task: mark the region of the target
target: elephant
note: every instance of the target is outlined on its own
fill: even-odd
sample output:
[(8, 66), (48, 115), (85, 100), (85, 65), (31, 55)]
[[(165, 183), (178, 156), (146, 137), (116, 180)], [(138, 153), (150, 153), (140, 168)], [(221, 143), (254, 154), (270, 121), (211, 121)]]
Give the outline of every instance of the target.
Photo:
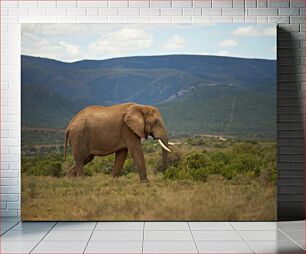
[(108, 106), (89, 106), (83, 109), (74, 116), (68, 125), (65, 132), (64, 157), (66, 160), (67, 142), (71, 146), (74, 163), (68, 174), (71, 176), (82, 176), (84, 173), (84, 166), (93, 160), (95, 156), (104, 156), (115, 153), (115, 159), (112, 174), (113, 177), (118, 177), (127, 157), (129, 151), (137, 168), (141, 182), (148, 182), (144, 156), (141, 142), (141, 138), (153, 137), (162, 146), (162, 166), (164, 170), (167, 166), (167, 154), (171, 151), (168, 146), (168, 135), (160, 112), (156, 107), (148, 105), (142, 105), (130, 102)]

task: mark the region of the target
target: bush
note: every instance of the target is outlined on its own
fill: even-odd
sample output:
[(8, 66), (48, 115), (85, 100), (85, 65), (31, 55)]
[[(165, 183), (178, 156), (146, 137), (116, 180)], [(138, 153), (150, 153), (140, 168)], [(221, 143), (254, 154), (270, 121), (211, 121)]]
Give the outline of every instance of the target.
[(230, 161), (230, 157), (229, 155), (224, 153), (225, 152), (215, 151), (217, 152), (212, 152), (210, 155), (211, 160), (214, 162), (221, 162), (225, 164), (228, 164)]
[(32, 166), (28, 171), (28, 174), (32, 175), (41, 176), (47, 176), (60, 177), (64, 175), (64, 173), (62, 169), (62, 163), (57, 161), (51, 161), (43, 160), (45, 161), (41, 161), (36, 165)]
[(189, 172), (180, 168), (179, 168), (172, 166), (171, 166), (164, 172), (163, 177), (164, 179), (175, 180), (185, 180), (190, 179), (192, 178), (189, 173)]
[(192, 146), (202, 146), (207, 145), (207, 142), (204, 140), (200, 138), (198, 139), (194, 139), (188, 138), (186, 141), (186, 143)]
[[(180, 152), (176, 151), (175, 151), (171, 153), (168, 153), (168, 167), (166, 168), (173, 167), (171, 166), (178, 168), (180, 167), (182, 160), (182, 154)], [(158, 161), (156, 166), (155, 173), (158, 172), (163, 172), (163, 170), (162, 161), (161, 156)]]
[(50, 166), (49, 171), (50, 169), (51, 176), (56, 177), (60, 177), (64, 175), (62, 170), (62, 166), (61, 162), (53, 162)]
[(221, 177), (222, 175), (225, 179), (230, 180), (236, 175), (236, 166), (233, 164), (229, 164), (225, 166), (221, 173)]
[(186, 158), (184, 163), (187, 169), (196, 169), (203, 168), (208, 166), (210, 161), (208, 155), (207, 157), (207, 153), (203, 152), (202, 153), (196, 152), (192, 152), (194, 153), (189, 154)]
[(276, 168), (271, 166), (267, 166), (269, 167), (265, 167), (261, 170), (259, 178), (262, 183), (264, 184), (268, 184), (270, 183), (275, 184), (277, 176)]
[(155, 145), (154, 141), (148, 141), (144, 143), (143, 144), (143, 151), (146, 153), (151, 153), (156, 151), (156, 143)]
[(100, 157), (95, 157), (92, 162), (91, 162), (85, 166), (85, 173), (86, 171), (88, 175), (92, 175), (96, 173), (112, 174), (111, 173), (113, 168), (115, 156), (113, 155), (108, 155), (110, 156)]
[(125, 161), (123, 169), (120, 174), (121, 175), (126, 175), (130, 173), (137, 173), (137, 169), (132, 159), (129, 158)]
[(207, 169), (208, 168), (200, 168), (196, 169), (193, 169), (189, 170), (189, 174), (190, 174), (193, 180), (198, 181), (206, 182), (209, 175), (209, 173)]
[(244, 172), (252, 172), (257, 178), (260, 174), (261, 163), (254, 155), (248, 154), (242, 154), (238, 156), (233, 160), (233, 164), (236, 168), (237, 172), (241, 173)]
[(225, 166), (226, 164), (224, 162), (220, 161), (212, 161), (209, 165), (208, 170), (209, 168), (209, 173), (212, 174), (223, 174), (221, 173), (225, 170)]

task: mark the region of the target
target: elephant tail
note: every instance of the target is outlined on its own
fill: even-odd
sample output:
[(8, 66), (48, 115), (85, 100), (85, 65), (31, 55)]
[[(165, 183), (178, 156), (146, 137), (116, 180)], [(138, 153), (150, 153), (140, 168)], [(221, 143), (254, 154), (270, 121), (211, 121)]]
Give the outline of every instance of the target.
[(65, 137), (64, 152), (64, 162), (66, 159), (67, 145), (68, 140), (69, 136), (69, 129), (67, 129), (65, 133)]

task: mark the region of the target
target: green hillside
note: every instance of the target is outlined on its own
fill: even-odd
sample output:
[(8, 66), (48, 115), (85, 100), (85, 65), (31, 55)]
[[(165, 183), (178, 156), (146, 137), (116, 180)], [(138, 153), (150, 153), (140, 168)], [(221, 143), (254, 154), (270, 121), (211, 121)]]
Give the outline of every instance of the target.
[(49, 91), (45, 88), (40, 86), (35, 85), (31, 85), (22, 88), (22, 92), (21, 99), (22, 106), (21, 111), (22, 125), (26, 126), (37, 127), (60, 128), (66, 127), (66, 124), (70, 121), (72, 117), (81, 107), (81, 106), (63, 98), (55, 93)]
[(87, 105), (109, 105), (130, 101), (138, 103), (156, 105), (160, 108), (170, 134), (174, 136), (186, 134), (226, 134), (236, 136), (258, 138), (273, 138), (276, 134), (276, 62), (271, 60), (208, 56), (178, 55), (163, 56), (126, 57), (97, 61), (81, 61), (73, 63), (66, 63), (49, 59), (26, 56), (22, 56), (22, 126), (34, 127), (65, 128), (74, 114)]
[(208, 134), (225, 134), (243, 137), (262, 138), (274, 138), (276, 134), (276, 99), (275, 95), (269, 95), (253, 91), (249, 91), (245, 89), (238, 89), (234, 87), (204, 87), (181, 99), (166, 103), (160, 104), (159, 107), (164, 117), (167, 126), (173, 136), (192, 133), (197, 134), (205, 133)]

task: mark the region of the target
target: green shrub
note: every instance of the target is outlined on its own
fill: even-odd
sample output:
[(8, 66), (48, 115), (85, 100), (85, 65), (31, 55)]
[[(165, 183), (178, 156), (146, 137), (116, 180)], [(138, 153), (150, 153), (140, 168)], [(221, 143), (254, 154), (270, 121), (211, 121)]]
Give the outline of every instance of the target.
[(64, 175), (64, 173), (62, 169), (62, 163), (57, 161), (50, 161), (44, 160), (42, 161), (41, 161), (35, 165), (34, 165), (27, 171), (29, 175), (43, 176), (47, 176), (60, 177)]
[(186, 141), (187, 144), (194, 146), (202, 146), (207, 145), (207, 142), (203, 139), (202, 138), (194, 139), (188, 138)]
[(210, 161), (209, 156), (208, 158), (207, 153), (203, 152), (202, 153), (196, 152), (192, 152), (194, 153), (189, 154), (186, 158), (184, 163), (187, 169), (196, 169), (203, 168), (208, 166)]
[(196, 169), (191, 169), (190, 168), (189, 173), (193, 180), (198, 181), (206, 182), (209, 175), (209, 173), (207, 169), (208, 168), (198, 168)]
[(226, 164), (224, 162), (220, 161), (213, 161), (209, 164), (208, 169), (209, 173), (212, 174), (223, 174), (221, 173), (225, 170), (225, 166)]
[(110, 156), (100, 157), (96, 156), (93, 160), (93, 161), (86, 165), (85, 168), (85, 172), (87, 171), (89, 175), (91, 175), (97, 173), (111, 174), (113, 168), (115, 156), (113, 155), (108, 155)]
[(49, 169), (51, 174), (51, 176), (56, 177), (60, 177), (64, 175), (62, 169), (62, 163), (60, 162), (52, 162)]
[[(182, 154), (180, 152), (176, 151), (175, 151), (171, 153), (168, 153), (168, 158), (167, 162), (168, 164), (168, 168), (172, 166), (178, 168), (180, 167), (182, 160)], [(155, 172), (163, 172), (163, 168), (161, 155), (155, 167)]]
[(230, 161), (230, 157), (229, 155), (224, 153), (224, 152), (217, 151), (210, 153), (210, 157), (213, 162), (221, 162), (225, 164), (228, 164)]
[(167, 169), (163, 174), (163, 178), (165, 179), (174, 180), (184, 180), (191, 179), (191, 177), (187, 171), (176, 167), (172, 166), (168, 168)]
[(270, 184), (268, 183), (274, 184), (276, 183), (277, 173), (276, 168), (272, 166), (266, 166), (261, 170), (259, 178), (261, 182), (265, 184)]
[(238, 156), (233, 160), (233, 164), (236, 168), (237, 172), (252, 172), (255, 176), (259, 176), (260, 174), (260, 170), (262, 163), (254, 155), (248, 154), (242, 154)]
[(122, 175), (126, 175), (130, 173), (137, 173), (137, 169), (135, 165), (133, 160), (129, 158), (125, 161), (123, 169), (120, 174)]
[(228, 164), (227, 166), (226, 164), (221, 173), (221, 177), (222, 175), (225, 179), (229, 180), (233, 178), (236, 174), (236, 168), (235, 164)]
[(146, 153), (151, 153), (156, 151), (156, 144), (152, 141), (148, 141), (144, 143), (143, 144), (143, 151)]

